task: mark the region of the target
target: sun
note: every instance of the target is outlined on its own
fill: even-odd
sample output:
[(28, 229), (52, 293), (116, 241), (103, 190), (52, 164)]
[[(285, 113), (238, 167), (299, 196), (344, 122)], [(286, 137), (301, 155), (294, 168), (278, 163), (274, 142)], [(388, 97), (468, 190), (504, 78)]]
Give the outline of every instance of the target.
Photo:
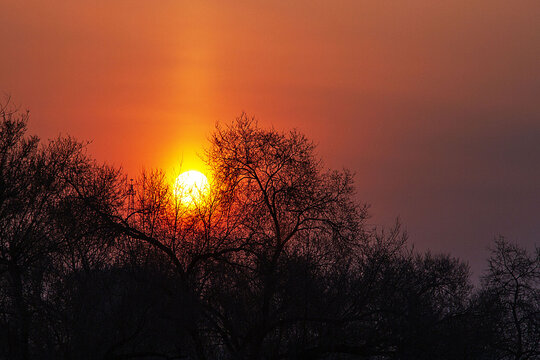
[(184, 205), (189, 206), (197, 203), (209, 192), (209, 183), (206, 176), (197, 170), (191, 170), (182, 173), (177, 177), (174, 188), (174, 196)]

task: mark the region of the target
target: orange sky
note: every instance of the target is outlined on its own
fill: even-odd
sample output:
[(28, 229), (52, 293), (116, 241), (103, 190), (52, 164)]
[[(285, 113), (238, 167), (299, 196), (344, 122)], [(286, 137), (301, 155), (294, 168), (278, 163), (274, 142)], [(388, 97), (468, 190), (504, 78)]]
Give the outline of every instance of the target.
[(444, 1), (426, 0), (404, 1), (258, 1), (74, 1), (0, 0), (0, 91), (10, 95), (15, 102), (32, 111), (30, 130), (46, 139), (61, 133), (92, 141), (89, 150), (97, 159), (122, 166), (133, 176), (143, 167), (173, 170), (183, 159), (185, 169), (200, 166), (197, 157), (216, 121), (228, 122), (244, 111), (257, 117), (262, 125), (285, 130), (296, 126), (319, 144), (319, 152), (328, 166), (356, 171), (359, 198), (372, 204), (373, 224), (387, 224), (400, 215), (417, 247), (453, 253), (470, 261), (477, 275), (483, 267), (487, 244), (499, 233), (527, 245), (538, 244), (540, 203), (540, 1)]

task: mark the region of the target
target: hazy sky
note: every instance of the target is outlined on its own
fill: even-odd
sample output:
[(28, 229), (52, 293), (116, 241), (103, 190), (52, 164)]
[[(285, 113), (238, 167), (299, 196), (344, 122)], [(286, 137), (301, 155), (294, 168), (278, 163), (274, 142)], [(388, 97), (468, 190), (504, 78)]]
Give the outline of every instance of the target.
[(134, 177), (142, 167), (172, 169), (183, 159), (185, 169), (200, 166), (196, 159), (216, 121), (229, 122), (243, 111), (258, 118), (261, 125), (284, 130), (296, 127), (319, 144), (318, 151), (328, 167), (352, 169), (356, 174), (358, 198), (372, 205), (372, 224), (389, 225), (399, 215), (417, 249), (449, 252), (469, 261), (476, 276), (485, 266), (486, 248), (497, 233), (529, 247), (539, 243), (540, 229), (540, 1), (465, 0), (367, 1), (269, 1), (118, 1), (0, 0), (0, 91), (10, 95), (15, 103), (31, 110), (30, 130), (46, 139), (61, 133), (92, 141), (88, 151), (99, 160), (122, 166)]

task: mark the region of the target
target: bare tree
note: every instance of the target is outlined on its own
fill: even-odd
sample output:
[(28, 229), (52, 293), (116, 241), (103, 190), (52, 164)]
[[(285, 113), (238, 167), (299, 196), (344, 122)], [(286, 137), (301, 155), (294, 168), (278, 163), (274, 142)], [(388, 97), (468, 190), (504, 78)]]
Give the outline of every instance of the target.
[(29, 342), (34, 309), (41, 296), (44, 272), (51, 266), (52, 259), (49, 254), (57, 252), (62, 245), (56, 236), (50, 215), (61, 199), (66, 185), (57, 175), (71, 165), (81, 149), (77, 144), (68, 142), (51, 143), (48, 148), (40, 148), (38, 137), (25, 137), (26, 125), (28, 114), (12, 111), (5, 107), (1, 109), (0, 136), (0, 272), (7, 291), (5, 295), (4, 317), (7, 321), (8, 335), (7, 352), (15, 359), (27, 359), (29, 355)]
[(316, 158), (313, 144), (298, 132), (283, 133), (259, 128), (254, 120), (243, 115), (227, 127), (218, 126), (211, 139), (205, 158), (211, 171), (211, 191), (193, 206), (187, 207), (180, 203), (161, 172), (144, 173), (136, 183), (137, 199), (134, 213), (125, 217), (105, 215), (112, 224), (127, 235), (128, 242), (138, 241), (145, 248), (165, 255), (179, 276), (184, 297), (192, 298), (189, 312), (201, 314), (198, 323), (184, 326), (192, 340), (195, 353), (201, 359), (227, 353), (236, 358), (261, 358), (271, 346), (278, 356), (283, 349), (287, 333), (293, 331), (297, 324), (304, 322), (309, 301), (299, 290), (307, 282), (312, 282), (312, 291), (321, 290), (320, 279), (337, 267), (346, 265), (348, 258), (357, 251), (365, 241), (362, 225), (367, 210), (353, 202), (352, 175), (348, 172), (324, 171), (320, 161)]
[(42, 335), (50, 330), (51, 319), (46, 319), (54, 286), (68, 270), (89, 269), (91, 263), (104, 263), (111, 237), (105, 235), (106, 231), (98, 220), (89, 216), (86, 205), (77, 200), (83, 192), (86, 199), (103, 207), (114, 208), (119, 205), (114, 194), (114, 181), (118, 175), (117, 171), (107, 167), (99, 167), (87, 157), (84, 151), (84, 145), (70, 138), (59, 138), (42, 145), (36, 136), (26, 136), (27, 114), (5, 106), (0, 109), (0, 280), (1, 320), (5, 331), (0, 352), (13, 359), (30, 359), (33, 353), (44, 351), (42, 347), (49, 340)]
[[(281, 133), (277, 131), (259, 128), (254, 120), (243, 115), (227, 127), (218, 126), (211, 139), (206, 159), (217, 184), (231, 202), (227, 221), (234, 219), (235, 229), (229, 236), (243, 253), (224, 258), (234, 270), (228, 271), (228, 279), (220, 279), (230, 284), (229, 298), (240, 300), (229, 304), (229, 314), (218, 304), (213, 304), (213, 320), (229, 351), (236, 357), (253, 359), (262, 357), (271, 342), (277, 352), (288, 331), (306, 317), (306, 299), (291, 296), (290, 290), (298, 291), (287, 282), (294, 281), (297, 287), (310, 280), (297, 271), (303, 268), (304, 274), (321, 276), (361, 245), (363, 240), (362, 223), (366, 215), (365, 209), (353, 201), (352, 175), (348, 172), (324, 171), (320, 161), (315, 155), (315, 146), (298, 132)], [(236, 324), (231, 316), (240, 309), (245, 309), (237, 318), (240, 322)], [(287, 315), (285, 309), (297, 309)], [(300, 307), (296, 300), (301, 300), (305, 307)]]
[(535, 253), (530, 254), (525, 250), (512, 243), (500, 236), (495, 242), (495, 246), (488, 261), (488, 269), (482, 280), (484, 300), (491, 303), (490, 309), (492, 313), (486, 315), (495, 318), (494, 323), (497, 339), (493, 345), (499, 352), (501, 359), (513, 359), (517, 360), (536, 359), (540, 356), (540, 249), (536, 248)]

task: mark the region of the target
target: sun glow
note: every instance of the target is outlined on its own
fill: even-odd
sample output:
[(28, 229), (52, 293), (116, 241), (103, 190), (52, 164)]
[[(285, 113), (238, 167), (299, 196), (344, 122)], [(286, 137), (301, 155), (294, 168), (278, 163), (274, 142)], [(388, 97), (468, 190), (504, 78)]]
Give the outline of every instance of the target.
[(174, 196), (184, 205), (189, 206), (200, 202), (209, 191), (209, 182), (205, 175), (198, 171), (194, 170), (190, 170), (182, 173), (177, 177), (174, 188)]

